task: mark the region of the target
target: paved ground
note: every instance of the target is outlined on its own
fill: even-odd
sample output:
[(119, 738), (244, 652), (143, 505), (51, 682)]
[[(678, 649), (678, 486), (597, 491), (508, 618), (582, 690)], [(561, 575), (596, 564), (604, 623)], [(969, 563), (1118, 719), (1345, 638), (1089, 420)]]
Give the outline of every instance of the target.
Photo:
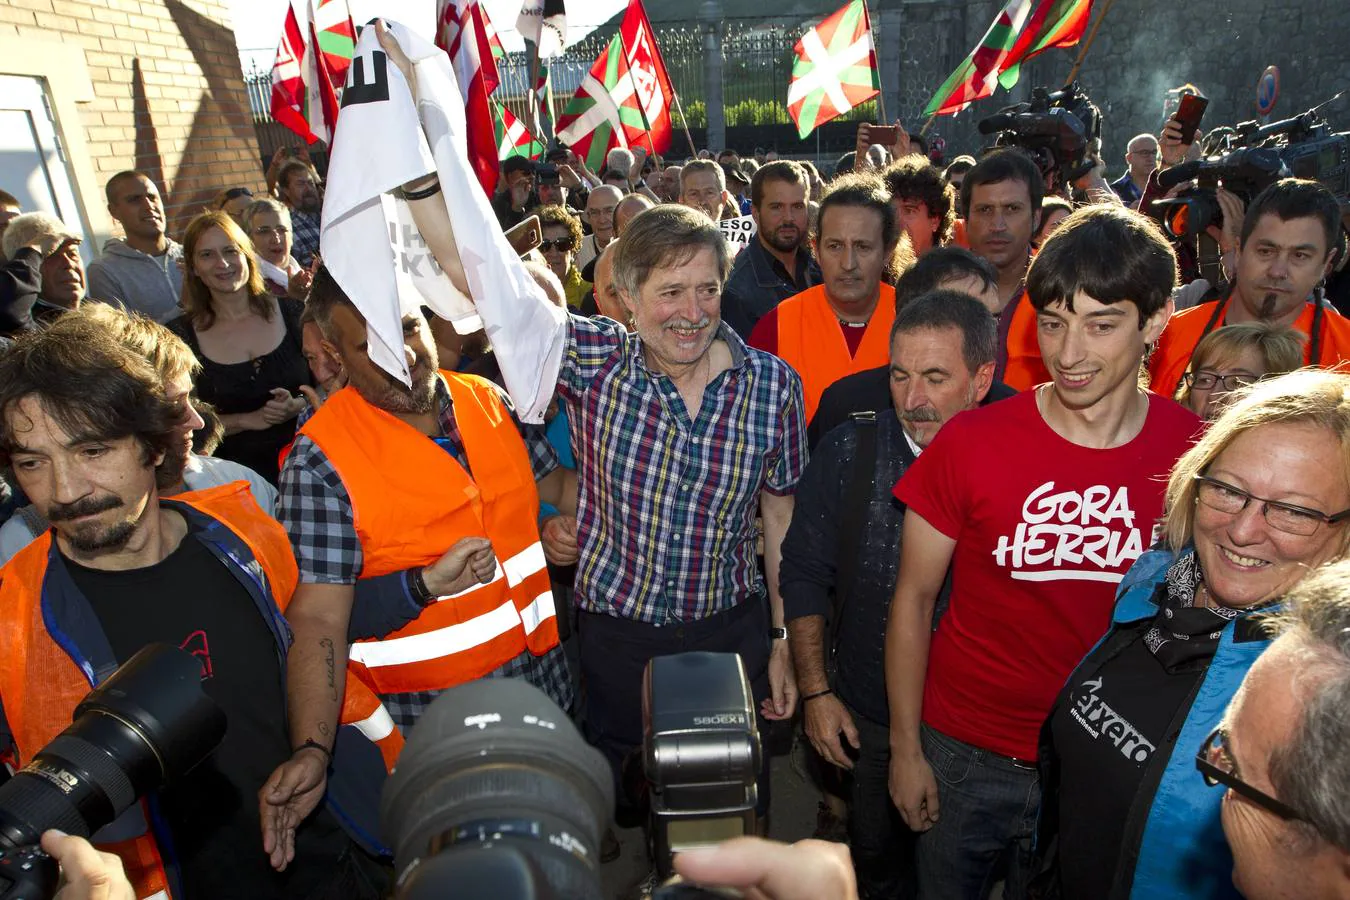
[[(796, 764), (790, 755), (775, 756), (770, 762), (772, 816), (770, 822), (770, 837), (790, 842), (810, 837), (815, 827), (818, 792), (805, 777), (804, 760), (810, 746), (801, 741), (795, 750)], [(649, 868), (641, 828), (618, 831), (623, 854), (616, 860), (602, 867), (602, 878), (606, 897), (612, 900), (635, 900), (636, 895), (631, 889), (648, 874)]]

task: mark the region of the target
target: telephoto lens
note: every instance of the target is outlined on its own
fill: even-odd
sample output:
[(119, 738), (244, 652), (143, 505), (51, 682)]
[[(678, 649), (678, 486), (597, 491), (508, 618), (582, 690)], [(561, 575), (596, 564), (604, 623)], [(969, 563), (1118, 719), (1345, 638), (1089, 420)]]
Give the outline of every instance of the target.
[(46, 745), (0, 789), (0, 848), (35, 846), (43, 832), (53, 828), (86, 838), (118, 817), (145, 794), (177, 779), (210, 754), (225, 736), (226, 716), (201, 690), (201, 662), (188, 653), (163, 643), (146, 645), (87, 696), (75, 710), (73, 724)]
[(599, 842), (614, 807), (614, 785), (605, 757), (586, 743), (568, 717), (544, 693), (521, 679), (482, 679), (447, 690), (429, 706), (412, 732), (382, 795), (381, 834), (394, 848), (399, 900), (427, 900), (452, 896), (459, 900), (598, 900), (603, 896), (599, 876)]

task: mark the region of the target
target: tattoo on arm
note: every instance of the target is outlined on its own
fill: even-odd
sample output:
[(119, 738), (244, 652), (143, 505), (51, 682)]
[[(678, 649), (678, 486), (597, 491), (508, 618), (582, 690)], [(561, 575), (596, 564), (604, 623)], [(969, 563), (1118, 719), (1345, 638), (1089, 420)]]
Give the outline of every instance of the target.
[(320, 646), (324, 648), (325, 654), (325, 664), (327, 672), (327, 683), (331, 699), (338, 700), (338, 694), (336, 686), (335, 661), (335, 651), (333, 641), (326, 637), (320, 639)]

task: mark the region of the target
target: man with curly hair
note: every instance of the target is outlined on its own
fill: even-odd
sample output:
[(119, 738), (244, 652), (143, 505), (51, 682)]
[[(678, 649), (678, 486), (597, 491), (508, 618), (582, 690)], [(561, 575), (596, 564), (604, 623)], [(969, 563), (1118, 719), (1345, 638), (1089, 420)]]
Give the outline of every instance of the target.
[(955, 217), (955, 192), (940, 170), (923, 156), (910, 155), (897, 160), (882, 173), (902, 229), (907, 233), (916, 256), (921, 256), (931, 248), (944, 245), (950, 241)]

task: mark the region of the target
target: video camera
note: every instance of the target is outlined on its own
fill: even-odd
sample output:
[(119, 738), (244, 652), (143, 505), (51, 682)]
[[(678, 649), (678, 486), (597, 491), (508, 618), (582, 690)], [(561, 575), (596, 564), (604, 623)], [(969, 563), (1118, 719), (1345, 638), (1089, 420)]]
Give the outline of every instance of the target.
[(977, 123), (980, 134), (996, 136), (990, 149), (1014, 146), (1020, 148), (1034, 159), (1045, 176), (1056, 175), (1059, 183), (1070, 183), (1091, 171), (1098, 162), (1093, 155), (1100, 135), (1101, 113), (1076, 81), (1053, 93), (1043, 86), (1033, 88), (1031, 101), (1007, 107)]
[(36, 848), (41, 834), (50, 828), (87, 838), (111, 823), (146, 794), (182, 776), (214, 750), (226, 732), (226, 718), (218, 706), (201, 691), (201, 662), (187, 652), (160, 643), (143, 647), (77, 706), (71, 726), (54, 738), (0, 788), (0, 884), (0, 900), (52, 897), (57, 887), (57, 864)]
[[(381, 801), (381, 832), (394, 851), (398, 900), (425, 900), (453, 895), (460, 900), (599, 900), (604, 896), (599, 875), (599, 841), (614, 812), (615, 781), (605, 757), (586, 743), (569, 718), (540, 690), (519, 679), (483, 679), (450, 689), (435, 700), (412, 731)], [(760, 749), (749, 683), (735, 654), (686, 653), (653, 659), (644, 674), (645, 768), (652, 792), (652, 836), (658, 872), (668, 876), (673, 852), (753, 832)], [(654, 900), (724, 897), (690, 885), (670, 884), (656, 890)]]
[(1166, 190), (1195, 179), (1197, 186), (1181, 191), (1176, 197), (1155, 201), (1152, 210), (1172, 238), (1189, 239), (1203, 233), (1209, 225), (1222, 226), (1222, 215), (1214, 192), (1220, 184), (1247, 204), (1264, 189), (1283, 177), (1295, 177), (1319, 181), (1344, 203), (1350, 195), (1350, 132), (1336, 133), (1315, 108), (1294, 117), (1263, 126), (1253, 121), (1241, 123), (1234, 128), (1217, 129), (1206, 142), (1204, 157), (1165, 170), (1158, 175), (1158, 186)]

